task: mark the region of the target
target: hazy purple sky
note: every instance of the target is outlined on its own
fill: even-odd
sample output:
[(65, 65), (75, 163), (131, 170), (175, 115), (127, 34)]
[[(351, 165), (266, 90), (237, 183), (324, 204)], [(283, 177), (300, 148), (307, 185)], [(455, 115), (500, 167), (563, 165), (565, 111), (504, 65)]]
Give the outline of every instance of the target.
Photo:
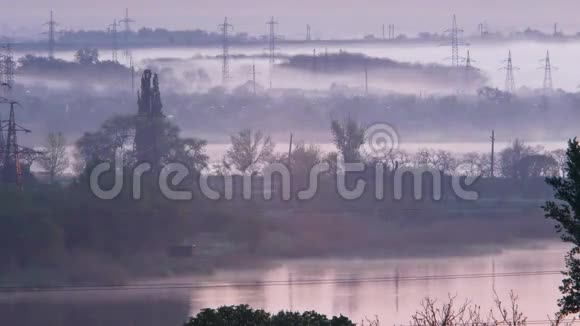
[(381, 23), (395, 23), (400, 31), (414, 34), (422, 30), (441, 31), (449, 24), (451, 15), (457, 13), (460, 25), (468, 32), (474, 32), (479, 22), (485, 20), (495, 29), (510, 30), (529, 26), (549, 31), (556, 20), (567, 33), (580, 31), (580, 0), (408, 0), (404, 1), (384, 0), (290, 0), (143, 0), (49, 0), (0, 0), (11, 4), (2, 6), (10, 9), (10, 15), (1, 15), (0, 28), (4, 34), (22, 29), (33, 34), (41, 31), (41, 23), (47, 20), (48, 13), (52, 8), (62, 27), (93, 29), (102, 28), (123, 15), (124, 7), (129, 7), (132, 16), (137, 22), (136, 27), (146, 26), (164, 27), (172, 29), (191, 29), (196, 28), (213, 29), (226, 14), (239, 32), (265, 33), (265, 22), (269, 16), (274, 15), (280, 23), (279, 32), (290, 37), (303, 35), (306, 23), (310, 23), (315, 37), (333, 37), (359, 35), (370, 33), (379, 34)]

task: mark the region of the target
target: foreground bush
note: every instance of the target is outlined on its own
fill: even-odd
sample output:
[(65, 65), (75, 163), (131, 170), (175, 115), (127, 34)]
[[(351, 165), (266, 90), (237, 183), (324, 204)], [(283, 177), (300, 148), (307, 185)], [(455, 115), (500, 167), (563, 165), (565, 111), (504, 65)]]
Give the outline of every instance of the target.
[(302, 313), (282, 311), (275, 315), (271, 315), (263, 310), (253, 310), (247, 305), (241, 305), (237, 306), (226, 306), (215, 309), (205, 309), (189, 320), (184, 326), (354, 326), (355, 324), (347, 318), (343, 316), (333, 318), (329, 320), (326, 316), (313, 311), (306, 312)]

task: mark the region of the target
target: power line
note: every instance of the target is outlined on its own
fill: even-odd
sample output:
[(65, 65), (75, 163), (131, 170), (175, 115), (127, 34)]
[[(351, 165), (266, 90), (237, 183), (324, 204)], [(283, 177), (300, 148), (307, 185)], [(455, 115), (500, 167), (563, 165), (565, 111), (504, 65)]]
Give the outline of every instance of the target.
[(242, 287), (263, 287), (274, 286), (305, 285), (339, 284), (362, 283), (410, 282), (423, 281), (470, 279), (499, 278), (537, 276), (563, 275), (560, 271), (550, 271), (545, 271), (490, 273), (458, 274), (440, 275), (408, 276), (391, 276), (367, 278), (344, 278), (324, 279), (282, 280), (276, 280), (248, 282), (209, 282), (187, 283), (147, 284), (141, 284), (118, 286), (114, 285), (108, 286), (73, 286), (51, 287), (0, 287), (0, 293), (39, 292), (74, 292), (97, 291), (121, 291), (144, 290), (194, 289), (205, 288)]

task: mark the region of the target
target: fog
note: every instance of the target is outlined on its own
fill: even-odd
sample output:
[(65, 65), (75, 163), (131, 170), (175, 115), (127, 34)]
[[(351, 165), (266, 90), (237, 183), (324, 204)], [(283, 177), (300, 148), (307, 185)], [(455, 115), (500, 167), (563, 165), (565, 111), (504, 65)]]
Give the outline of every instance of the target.
[[(512, 288), (522, 295), (521, 306), (532, 324), (554, 314), (564, 257), (571, 243), (562, 243), (553, 227), (559, 223), (549, 206), (558, 182), (574, 176), (573, 152), (580, 116), (580, 79), (575, 68), (580, 50), (580, 38), (575, 32), (578, 3), (563, 0), (553, 5), (537, 1), (438, 1), (365, 1), (274, 2), (172, 1), (162, 6), (149, 2), (82, 3), (59, 0), (40, 5), (25, 0), (11, 5), (14, 12), (0, 26), (12, 44), (0, 48), (0, 324), (31, 325), (178, 325), (208, 308), (243, 304), (275, 314), (281, 310), (343, 315), (355, 321), (379, 318), (382, 324), (407, 324), (426, 296), (438, 300), (452, 300), (454, 294), (493, 310), (495, 295), (506, 296)], [(53, 8), (60, 23), (68, 29), (56, 34), (54, 53), (33, 26)], [(104, 26), (127, 6), (136, 21), (131, 32), (116, 35)], [(446, 29), (454, 12), (465, 30), (452, 50)], [(225, 43), (215, 27), (227, 12), (235, 28)], [(274, 14), (279, 22), (276, 38), (267, 40), (265, 20)], [(397, 24), (396, 36), (380, 37), (381, 24)], [(509, 52), (513, 61), (513, 88), (506, 60)], [(306, 23), (313, 26), (311, 38), (304, 41)], [(477, 25), (485, 21), (489, 30), (478, 32)]]

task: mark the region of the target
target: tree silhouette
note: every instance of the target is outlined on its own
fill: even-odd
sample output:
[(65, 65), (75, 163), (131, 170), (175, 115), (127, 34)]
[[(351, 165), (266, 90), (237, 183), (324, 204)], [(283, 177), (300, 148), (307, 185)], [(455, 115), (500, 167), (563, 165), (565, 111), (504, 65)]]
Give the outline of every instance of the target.
[(557, 232), (561, 235), (561, 239), (565, 242), (573, 244), (573, 248), (567, 253), (565, 260), (567, 269), (564, 273), (565, 276), (560, 287), (563, 296), (558, 303), (563, 314), (574, 314), (580, 312), (580, 260), (578, 257), (580, 250), (580, 146), (576, 138), (568, 142), (568, 148), (566, 154), (567, 159), (564, 169), (564, 176), (551, 177), (546, 179), (547, 183), (551, 185), (555, 191), (555, 197), (559, 202), (549, 201), (543, 207), (546, 213), (546, 217), (554, 220), (558, 223), (556, 227)]

